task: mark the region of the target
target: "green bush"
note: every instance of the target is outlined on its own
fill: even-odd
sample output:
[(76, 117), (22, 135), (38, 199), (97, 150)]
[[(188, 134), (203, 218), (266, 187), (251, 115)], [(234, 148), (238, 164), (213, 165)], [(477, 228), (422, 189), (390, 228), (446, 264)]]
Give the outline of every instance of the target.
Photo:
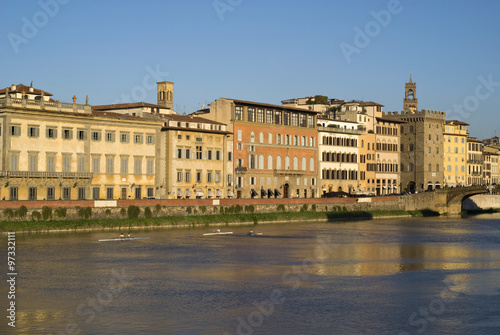
[(17, 216), (20, 218), (25, 218), (28, 212), (28, 208), (27, 210), (26, 206), (22, 205), (17, 211)]
[(144, 217), (147, 218), (151, 218), (152, 216), (152, 212), (150, 208), (149, 207), (145, 207), (144, 210)]
[(127, 215), (127, 210), (125, 208), (121, 208), (120, 213), (122, 217), (128, 216)]
[(9, 208), (8, 208), (4, 210), (4, 215), (7, 216), (8, 219), (12, 219), (16, 214), (13, 209)]
[(130, 205), (127, 210), (127, 212), (128, 218), (133, 219), (135, 219), (139, 217), (140, 213), (140, 208), (136, 206), (132, 205)]
[(162, 207), (160, 204), (156, 204), (155, 207), (155, 209), (154, 209), (157, 216), (161, 211)]
[(204, 206), (200, 206), (199, 208), (200, 210), (203, 214), (206, 213), (207, 209), (207, 207), (203, 205)]
[(111, 211), (109, 208), (105, 210), (105, 215), (109, 217), (110, 215), (111, 217)]
[(308, 208), (308, 206), (309, 205), (305, 204), (301, 207), (300, 212), (307, 212)]
[(77, 210), (77, 214), (82, 218), (85, 219), (89, 219), (92, 215), (92, 208), (90, 207), (86, 207), (84, 208), (80, 208)]
[(41, 213), (35, 210), (35, 211), (32, 212), (31, 217), (32, 215), (32, 220), (35, 221), (40, 221), (42, 217)]
[(46, 221), (52, 219), (52, 210), (51, 208), (47, 206), (43, 206), (42, 209), (42, 217), (44, 221)]
[(62, 208), (58, 208), (53, 212), (55, 212), (55, 216), (59, 218), (65, 218), (67, 214), (67, 209), (63, 207)]
[(281, 204), (277, 206), (277, 211), (280, 212), (280, 211), (283, 212), (285, 211), (285, 207), (284, 204)]
[(186, 212), (190, 215), (192, 214), (192, 210), (193, 211), (191, 206), (189, 206), (186, 208)]
[(245, 207), (245, 212), (248, 213), (254, 213), (255, 209), (254, 205), (248, 205), (246, 206)]

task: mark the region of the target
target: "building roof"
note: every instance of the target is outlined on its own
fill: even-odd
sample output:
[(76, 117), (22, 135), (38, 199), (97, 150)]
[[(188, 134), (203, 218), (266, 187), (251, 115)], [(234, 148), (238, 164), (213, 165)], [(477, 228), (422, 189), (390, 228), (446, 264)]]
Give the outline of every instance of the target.
[[(29, 87), (21, 83), (22, 84), (14, 85), (10, 86), (6, 88), (0, 90), (0, 94), (5, 94), (7, 90), (7, 88), (9, 89), (9, 93), (22, 93), (22, 92), (35, 94), (40, 95), (43, 93), (46, 96), (52, 96), (54, 95), (50, 93), (39, 89), (34, 88), (31, 86)], [(30, 88), (32, 88), (34, 92), (30, 92)], [(12, 89), (13, 86), (15, 86), (15, 89)]]
[(235, 101), (233, 102), (237, 103), (247, 105), (259, 106), (273, 108), (273, 109), (290, 110), (313, 113), (319, 113), (319, 111), (307, 110), (309, 109), (294, 107), (289, 107), (281, 105), (277, 105), (265, 103), (257, 102), (243, 100), (224, 98), (224, 99)]
[(156, 108), (169, 109), (164, 106), (157, 105), (144, 102), (139, 102), (135, 103), (126, 103), (118, 104), (104, 105), (100, 105), (92, 106), (92, 110), (99, 111), (105, 110), (122, 109), (127, 109), (144, 107), (149, 108)]
[(384, 107), (384, 105), (374, 102), (370, 101), (363, 102), (365, 101), (361, 101), (357, 103), (359, 103), (359, 106), (373, 106)]
[[(134, 120), (151, 120), (151, 118), (147, 118), (120, 113), (109, 111), (92, 111), (92, 115), (97, 116), (103, 117), (107, 117), (119, 119)], [(156, 119), (156, 120), (161, 121), (160, 119)]]
[(385, 122), (398, 123), (406, 123), (408, 122), (398, 119), (389, 117), (383, 116), (385, 117), (376, 117), (376, 120), (379, 121)]
[(467, 126), (470, 124), (457, 120), (447, 120), (446, 119), (445, 124), (452, 125), (463, 125)]
[(172, 121), (189, 122), (197, 122), (210, 124), (225, 125), (225, 123), (223, 123), (196, 116), (192, 115), (194, 114), (186, 115), (173, 114), (169, 114), (167, 115), (162, 115), (162, 118), (169, 119), (174, 120)]

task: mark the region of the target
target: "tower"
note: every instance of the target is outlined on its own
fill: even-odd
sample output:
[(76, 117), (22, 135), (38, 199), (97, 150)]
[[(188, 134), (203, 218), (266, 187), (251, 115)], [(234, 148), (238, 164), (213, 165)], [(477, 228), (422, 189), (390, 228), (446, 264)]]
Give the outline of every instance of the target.
[(174, 82), (162, 81), (164, 82), (157, 82), (157, 92), (158, 96), (157, 101), (157, 105), (162, 106), (169, 109), (173, 109), (173, 88)]
[(406, 112), (410, 111), (410, 112), (414, 113), (419, 110), (418, 109), (418, 100), (416, 97), (416, 83), (412, 81), (412, 74), (410, 74), (410, 79), (408, 83), (405, 83), (405, 91), (404, 106), (403, 110)]

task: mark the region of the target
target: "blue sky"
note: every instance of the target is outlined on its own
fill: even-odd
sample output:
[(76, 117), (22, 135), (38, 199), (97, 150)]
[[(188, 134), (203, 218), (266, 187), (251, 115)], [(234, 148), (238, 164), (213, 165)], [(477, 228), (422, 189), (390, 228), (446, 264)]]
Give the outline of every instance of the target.
[(181, 113), (190, 113), (218, 98), (224, 97), (278, 104), (285, 99), (321, 94), (331, 98), (369, 100), (384, 104), (384, 111), (401, 111), (405, 84), (411, 72), (416, 83), (419, 108), (448, 111), (448, 119), (457, 119), (470, 123), (470, 134), (481, 139), (500, 134), (500, 39), (499, 2), (490, 0), (467, 1), (387, 0), (355, 1), (351, 0), (170, 0), (121, 1), (117, 0), (27, 0), (3, 2), (0, 17), (0, 88), (13, 84), (34, 82), (34, 86), (53, 93), (55, 99), (69, 102), (74, 94), (82, 104), (88, 94), (90, 104), (110, 104), (114, 102), (139, 101), (156, 102), (155, 82), (161, 80), (174, 81), (174, 108)]

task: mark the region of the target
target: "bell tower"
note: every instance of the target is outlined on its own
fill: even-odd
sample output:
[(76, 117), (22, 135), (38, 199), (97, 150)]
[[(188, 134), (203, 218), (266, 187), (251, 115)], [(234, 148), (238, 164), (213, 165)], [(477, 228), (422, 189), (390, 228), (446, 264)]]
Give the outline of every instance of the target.
[(162, 81), (164, 82), (157, 82), (157, 92), (158, 96), (157, 101), (157, 105), (162, 106), (169, 109), (173, 109), (173, 88), (174, 82)]
[(413, 113), (414, 113), (419, 110), (418, 109), (418, 100), (416, 97), (416, 84), (412, 79), (412, 74), (410, 74), (410, 79), (408, 83), (405, 83), (405, 87), (404, 110), (405, 112), (409, 111)]

